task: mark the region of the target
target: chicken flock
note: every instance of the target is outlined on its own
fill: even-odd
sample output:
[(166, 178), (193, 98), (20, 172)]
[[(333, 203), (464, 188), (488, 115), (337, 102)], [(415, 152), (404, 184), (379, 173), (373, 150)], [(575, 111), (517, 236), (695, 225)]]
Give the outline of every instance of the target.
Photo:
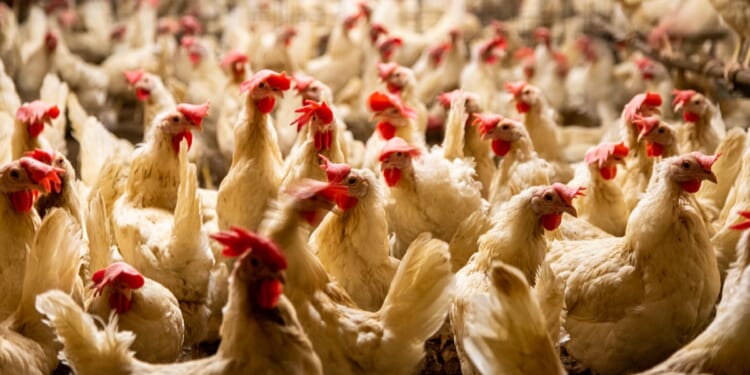
[[(543, 1), (422, 1), (420, 11), (404, 0), (316, 1), (83, 1), (0, 2), (0, 368), (0, 374), (497, 374), (750, 373), (750, 262), (750, 138), (750, 101), (728, 95), (726, 85), (689, 72), (671, 70), (626, 44), (613, 43), (587, 31), (588, 17), (606, 15), (623, 33), (644, 35), (652, 48), (717, 61), (724, 58), (727, 78), (747, 67), (750, 2), (745, 0)], [(698, 44), (694, 38), (717, 30), (731, 37)], [(511, 13), (499, 22), (487, 8)], [(415, 27), (411, 14), (430, 8)]]

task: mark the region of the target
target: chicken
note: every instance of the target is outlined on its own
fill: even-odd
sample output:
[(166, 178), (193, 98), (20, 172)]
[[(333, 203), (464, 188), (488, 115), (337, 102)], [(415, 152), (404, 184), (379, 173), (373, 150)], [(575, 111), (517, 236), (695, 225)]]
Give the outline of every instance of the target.
[(274, 199), (278, 191), (282, 175), (282, 159), (278, 144), (275, 130), (269, 120), (269, 114), (273, 108), (276, 96), (282, 96), (284, 91), (290, 89), (291, 81), (284, 73), (280, 74), (269, 70), (261, 70), (242, 84), (242, 92), (247, 92), (243, 110), (238, 117), (234, 127), (235, 148), (230, 170), (219, 187), (216, 209), (220, 230), (233, 226), (238, 226), (252, 230), (257, 230), (270, 199)]
[(552, 47), (550, 30), (544, 27), (538, 27), (533, 32), (533, 36), (537, 44), (534, 53), (534, 72), (530, 83), (544, 93), (546, 101), (553, 109), (560, 110), (565, 106), (567, 101), (567, 92), (565, 89), (565, 84), (566, 78), (569, 68), (566, 55)]
[(65, 114), (67, 109), (67, 99), (69, 95), (69, 89), (67, 84), (63, 82), (54, 74), (50, 74), (45, 75), (40, 92), (40, 100), (45, 103), (51, 104), (56, 106), (60, 114), (56, 117), (51, 117), (49, 122), (50, 128), (44, 132), (44, 137), (49, 143), (51, 148), (64, 154), (68, 154), (66, 139), (67, 123)]
[(199, 342), (205, 334), (205, 321), (209, 312), (205, 306), (211, 269), (214, 260), (202, 222), (195, 167), (187, 163), (187, 153), (193, 129), (199, 130), (208, 110), (208, 103), (201, 105), (180, 104), (175, 109), (162, 113), (155, 118), (148, 141), (134, 152), (124, 194), (115, 202), (112, 217), (115, 239), (124, 260), (143, 274), (168, 288), (180, 302), (186, 328), (185, 344), (189, 345)]
[(167, 89), (160, 78), (156, 75), (139, 70), (125, 71), (124, 74), (126, 79), (135, 90), (136, 98), (140, 101), (144, 101), (143, 134), (144, 139), (151, 134), (150, 128), (154, 121), (154, 118), (159, 114), (174, 107), (176, 103), (172, 95)]
[(51, 125), (51, 121), (60, 115), (60, 111), (57, 105), (46, 103), (38, 100), (32, 102), (23, 104), (15, 113), (15, 122), (13, 136), (11, 140), (12, 154), (12, 159), (15, 160), (22, 157), (25, 152), (31, 151), (37, 149), (53, 149), (48, 140), (41, 135), (45, 125)]
[(346, 160), (342, 150), (340, 136), (337, 125), (334, 121), (334, 114), (326, 102), (305, 101), (305, 105), (296, 110), (300, 115), (292, 124), (302, 131), (306, 141), (295, 146), (285, 161), (285, 173), (282, 178), (281, 187), (283, 189), (299, 179), (308, 178), (319, 180), (325, 180), (325, 173), (320, 167), (320, 155), (336, 163), (342, 163)]
[(298, 70), (295, 62), (292, 58), (290, 50), (292, 41), (297, 34), (297, 29), (291, 26), (284, 26), (270, 33), (266, 33), (261, 36), (260, 43), (254, 47), (251, 54), (252, 58), (251, 65), (255, 67), (279, 71), (287, 70), (293, 72)]
[(725, 126), (720, 113), (716, 108), (705, 96), (692, 90), (674, 90), (673, 93), (675, 97), (672, 103), (675, 114), (682, 110), (684, 123), (680, 130), (680, 150), (684, 153), (698, 151), (707, 154), (714, 153), (720, 142), (726, 134)]
[(478, 94), (479, 108), (484, 108), (491, 111), (495, 111), (499, 109), (498, 103), (499, 97), (496, 82), (498, 74), (496, 70), (496, 66), (501, 59), (505, 57), (505, 50), (507, 46), (507, 41), (502, 37), (496, 36), (477, 45), (474, 49), (470, 63), (463, 68), (460, 78), (460, 85), (461, 89)]
[(616, 182), (621, 186), (628, 208), (632, 211), (646, 187), (651, 174), (653, 163), (649, 158), (645, 145), (638, 141), (640, 130), (633, 122), (637, 116), (649, 117), (659, 113), (659, 108), (662, 104), (662, 98), (658, 93), (648, 92), (635, 95), (625, 107), (621, 117), (621, 126), (622, 138), (629, 150), (629, 155), (622, 173)]
[[(455, 113), (453, 117), (449, 112), (448, 123), (447, 127), (453, 129), (450, 124), (451, 118), (455, 121), (460, 121), (460, 117), (465, 117), (462, 137), (457, 137), (455, 141), (461, 149), (450, 152), (444, 152), (444, 156), (449, 159), (453, 159), (457, 157), (473, 158), (475, 164), (476, 178), (482, 185), (482, 198), (488, 198), (492, 179), (495, 174), (497, 169), (489, 145), (481, 139), (481, 135), (475, 125), (474, 116), (480, 112), (481, 108), (478, 103), (480, 98), (474, 93), (464, 92), (463, 95), (464, 106), (463, 111), (453, 105), (460, 105), (460, 103), (453, 104), (455, 100), (459, 100), (459, 90), (438, 95), (438, 100), (443, 107)], [(446, 134), (445, 144), (450, 137), (452, 137)], [(464, 116), (458, 116), (459, 112), (466, 115)]]
[(368, 99), (368, 106), (373, 113), (372, 119), (378, 121), (376, 127), (376, 131), (371, 135), (366, 144), (365, 167), (373, 171), (377, 171), (378, 155), (384, 144), (389, 140), (395, 137), (399, 137), (407, 142), (421, 147), (423, 144), (419, 143), (420, 138), (417, 132), (415, 121), (416, 113), (413, 108), (406, 106), (398, 95), (389, 93), (379, 92), (373, 92)]
[(742, 167), (742, 155), (745, 149), (746, 137), (745, 131), (739, 128), (732, 128), (727, 133), (717, 148), (716, 152), (722, 156), (713, 168), (719, 182), (716, 184), (708, 185), (699, 191), (696, 195), (703, 208), (709, 213), (711, 221), (715, 222), (720, 219), (722, 210), (726, 207), (726, 203), (732, 187), (734, 185)]
[(62, 210), (54, 210), (41, 223), (38, 233), (25, 244), (30, 247), (28, 260), (25, 265), (20, 265), (24, 274), (21, 281), (14, 285), (6, 283), (1, 284), (9, 291), (20, 290), (20, 301), (12, 315), (0, 323), (0, 371), (4, 374), (21, 374), (40, 375), (53, 373), (58, 363), (57, 355), (58, 345), (51, 329), (45, 325), (40, 314), (34, 309), (34, 302), (38, 294), (51, 290), (59, 289), (55, 292), (64, 295), (71, 292), (78, 275), (80, 265), (79, 250), (85, 245), (75, 221)]
[[(750, 44), (750, 34), (747, 29), (746, 25), (750, 19), (750, 3), (744, 0), (709, 0), (724, 22), (735, 32), (738, 39), (736, 43), (732, 59), (729, 63), (729, 71), (734, 70), (730, 67), (739, 65), (746, 69), (750, 64), (750, 50), (747, 49)], [(744, 58), (740, 54), (744, 46), (746, 48)]]
[(345, 164), (338, 164), (321, 157), (329, 184), (340, 186), (354, 196), (341, 208), (345, 211), (339, 215), (327, 215), (312, 234), (309, 243), (327, 271), (347, 293), (358, 307), (368, 311), (377, 311), (383, 303), (399, 264), (398, 259), (390, 257), (389, 228), (386, 214), (385, 193), (382, 184), (371, 171), (354, 169)]
[(679, 155), (677, 132), (671, 125), (661, 121), (656, 117), (643, 117), (633, 120), (633, 125), (639, 128), (638, 142), (644, 144), (646, 151), (646, 155), (650, 158), (661, 157), (666, 158)]
[(565, 374), (554, 345), (545, 329), (546, 323), (542, 310), (524, 276), (518, 269), (498, 261), (492, 264), (491, 273), (493, 288), (490, 295), (477, 295), (471, 302), (471, 311), (467, 317), (467, 335), (464, 341), (464, 347), (473, 365), (483, 374)]
[(448, 160), (442, 157), (439, 149), (423, 155), (419, 159), (420, 149), (410, 145), (397, 136), (386, 143), (380, 153), (381, 168), (385, 182), (390, 187), (386, 206), (389, 230), (395, 234), (395, 242), (392, 253), (398, 258), (402, 258), (408, 245), (422, 232), (432, 232), (434, 237), (446, 241), (450, 240), (463, 220), (482, 207), (481, 186), (475, 180), (475, 173), (472, 163), (461, 159)]
[(750, 186), (747, 182), (750, 178), (750, 152), (748, 152), (746, 144), (743, 143), (743, 153), (741, 159), (741, 167), (721, 213), (718, 222), (721, 224), (717, 232), (712, 239), (716, 254), (720, 272), (723, 280), (730, 266), (736, 259), (736, 250), (740, 237), (741, 233), (731, 228), (734, 225), (739, 223), (742, 218), (737, 212), (750, 210), (750, 204), (748, 190)]
[(63, 350), (64, 360), (79, 375), (108, 373), (119, 374), (205, 374), (209, 375), (250, 373), (287, 374), (293, 373), (322, 374), (321, 364), (301, 326), (293, 307), (282, 294), (285, 270), (287, 262), (281, 249), (269, 240), (238, 228), (230, 232), (219, 233), (213, 236), (226, 246), (223, 254), (237, 259), (230, 281), (230, 292), (221, 329), (222, 341), (215, 355), (199, 360), (170, 364), (151, 364), (135, 359), (129, 348), (135, 337), (131, 332), (117, 332), (117, 320), (111, 320), (101, 332), (92, 318), (86, 314), (68, 298), (59, 292), (49, 292), (37, 298), (37, 309), (46, 315), (64, 346)]
[(117, 314), (117, 325), (119, 330), (133, 332), (136, 338), (130, 346), (137, 359), (153, 363), (168, 363), (176, 360), (182, 349), (185, 327), (178, 301), (170, 291), (155, 281), (145, 278), (135, 269), (127, 263), (115, 262), (93, 273), (92, 287), (95, 291), (93, 299), (89, 302), (87, 312), (106, 321), (112, 313)]
[(0, 242), (5, 244), (0, 259), (3, 271), (0, 275), (0, 284), (6, 289), (0, 298), (0, 319), (5, 319), (15, 310), (21, 298), (25, 266), (29, 250), (40, 222), (39, 216), (33, 206), (39, 194), (59, 189), (60, 177), (64, 170), (51, 167), (30, 157), (24, 157), (0, 167), (0, 190), (3, 194), (0, 198), (0, 219), (2, 223), (0, 231)]
[(57, 33), (48, 30), (47, 23), (43, 12), (39, 7), (35, 6), (29, 10), (29, 14), (20, 34), (23, 36), (25, 31), (30, 32), (26, 35), (26, 40), (19, 44), (20, 54), (20, 64), (16, 73), (16, 86), (20, 95), (23, 100), (30, 100), (36, 96), (42, 84), (43, 79), (47, 73), (52, 69), (55, 63), (55, 56), (59, 41)]
[[(438, 45), (439, 50), (426, 50), (424, 55), (419, 59), (425, 59), (432, 60), (432, 65), (428, 65), (427, 70), (422, 76), (417, 75), (418, 79), (417, 97), (423, 102), (428, 103), (432, 101), (441, 92), (453, 90), (458, 87), (462, 70), (466, 59), (466, 46), (460, 30), (454, 29), (448, 32), (449, 36), (448, 44)], [(442, 50), (445, 55), (433, 61), (434, 54), (430, 53)], [(415, 64), (415, 72), (418, 66)]]
[(529, 135), (533, 145), (540, 157), (552, 163), (555, 169), (554, 181), (562, 181), (566, 182), (573, 177), (573, 169), (563, 160), (562, 146), (559, 141), (558, 128), (553, 119), (553, 111), (547, 105), (538, 88), (523, 82), (506, 83), (506, 88), (514, 97), (517, 111), (523, 115), (523, 123)]
[(439, 329), (443, 323), (453, 294), (454, 277), (451, 272), (447, 244), (431, 238), (426, 234), (414, 241), (401, 262), (382, 307), (376, 313), (358, 309), (345, 291), (330, 278), (318, 259), (306, 245), (305, 232), (299, 227), (303, 217), (314, 224), (322, 218), (321, 209), (330, 209), (333, 201), (340, 202), (339, 208), (347, 207), (356, 197), (355, 190), (311, 180), (305, 188), (295, 189), (293, 198), (282, 199), (278, 209), (271, 213), (264, 225), (264, 232), (285, 250), (289, 265), (286, 293), (299, 315), (300, 322), (309, 336), (318, 355), (326, 359), (323, 363), (325, 373), (372, 373), (411, 374), (424, 356), (424, 341)]
[(693, 206), (684, 202), (688, 194), (698, 191), (703, 180), (717, 181), (710, 168), (717, 158), (694, 153), (665, 159), (657, 167), (648, 189), (629, 218), (624, 237), (585, 241), (555, 242), (551, 244), (548, 259), (555, 273), (566, 281), (565, 300), (567, 316), (563, 327), (571, 337), (564, 345), (568, 353), (583, 366), (602, 374), (620, 373), (648, 368), (664, 359), (702, 330), (710, 317), (720, 289), (719, 272), (703, 220)]
[(307, 62), (305, 72), (326, 84), (335, 93), (342, 89), (347, 83), (359, 73), (359, 64), (363, 54), (362, 43), (363, 35), (354, 33), (362, 29), (355, 29), (362, 15), (361, 11), (346, 17), (338, 22), (332, 31), (324, 54)]
[(522, 123), (511, 119), (505, 118), (500, 115), (486, 114), (475, 114), (474, 123), (483, 140), (489, 140), (493, 151), (497, 156), (502, 158), (490, 185), (489, 202), (494, 212), (513, 196), (530, 187), (541, 185), (548, 185), (554, 173), (553, 167), (546, 161), (538, 157), (534, 151), (529, 136)]
[[(43, 219), (53, 208), (61, 208), (67, 211), (76, 222), (79, 227), (81, 227), (85, 238), (87, 238), (85, 228), (84, 216), (85, 214), (84, 200), (78, 183), (76, 179), (76, 172), (72, 165), (65, 157), (62, 153), (49, 150), (43, 150), (37, 149), (26, 154), (31, 157), (54, 168), (65, 171), (60, 176), (60, 182), (56, 186), (56, 190), (37, 198), (36, 207), (39, 214)], [(84, 250), (82, 257), (86, 255)]]
[(418, 133), (422, 139), (427, 127), (427, 110), (424, 103), (416, 96), (417, 82), (413, 71), (410, 69), (392, 62), (390, 63), (377, 63), (377, 69), (380, 80), (386, 84), (386, 89), (393, 94), (398, 94), (406, 106), (413, 108), (416, 113), (416, 124)]
[(586, 195), (574, 202), (579, 217), (615, 236), (621, 236), (625, 234), (625, 229), (630, 212), (625, 204), (624, 196), (620, 188), (613, 180), (616, 176), (618, 164), (624, 164), (624, 158), (628, 156), (629, 150), (624, 142), (616, 143), (606, 142), (589, 150), (586, 154), (585, 163), (580, 166), (571, 184), (577, 186), (587, 186)]
[(478, 252), (471, 257), (468, 264), (456, 274), (458, 292), (453, 304), (450, 315), (457, 349), (463, 373), (470, 374), (475, 372), (467, 356), (462, 344), (468, 336), (467, 325), (467, 314), (471, 314), (471, 304), (474, 299), (490, 292), (490, 276), (492, 262), (501, 261), (518, 268), (529, 284), (534, 285), (537, 271), (543, 261), (547, 250), (547, 244), (544, 234), (545, 230), (555, 230), (560, 225), (564, 211), (576, 217), (576, 211), (572, 204), (573, 199), (580, 194), (580, 189), (568, 187), (559, 183), (554, 185), (531, 187), (516, 195), (502, 207), (503, 214), (494, 217), (492, 228), (479, 239)]
[[(701, 334), (661, 363), (643, 374), (689, 373), (740, 374), (750, 369), (750, 363), (745, 355), (743, 348), (747, 347), (748, 333), (750, 329), (748, 325), (748, 286), (750, 273), (747, 273), (750, 239), (745, 231), (736, 250), (737, 254), (737, 261), (733, 263), (723, 289), (722, 298), (716, 309), (716, 316), (710, 325)], [(750, 226), (746, 220), (738, 224), (734, 225), (733, 230), (745, 230)], [(738, 214), (746, 219), (750, 216), (750, 212), (744, 211)]]

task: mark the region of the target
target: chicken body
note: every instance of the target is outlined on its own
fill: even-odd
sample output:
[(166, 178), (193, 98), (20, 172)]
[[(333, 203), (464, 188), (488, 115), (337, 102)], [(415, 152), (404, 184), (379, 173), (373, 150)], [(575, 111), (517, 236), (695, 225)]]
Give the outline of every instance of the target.
[(614, 181), (603, 179), (597, 163), (580, 165), (575, 178), (569, 183), (574, 186), (587, 186), (586, 195), (575, 201), (575, 206), (579, 214), (579, 218), (583, 219), (615, 236), (624, 236), (626, 226), (630, 212), (625, 204), (624, 196), (620, 188)]
[(681, 184), (688, 172), (681, 173), (682, 163), (687, 163), (685, 170), (700, 175), (694, 178), (709, 178), (710, 170), (706, 173), (691, 155), (663, 160), (659, 165), (658, 173), (629, 219), (624, 237), (587, 241), (551, 243), (549, 257), (553, 270), (566, 281), (566, 302), (567, 316), (564, 327), (572, 339), (564, 344), (573, 357), (599, 373), (607, 374), (646, 368), (662, 360), (700, 331), (707, 322), (719, 292), (719, 275), (707, 232), (699, 213), (690, 205), (685, 203), (686, 196)]

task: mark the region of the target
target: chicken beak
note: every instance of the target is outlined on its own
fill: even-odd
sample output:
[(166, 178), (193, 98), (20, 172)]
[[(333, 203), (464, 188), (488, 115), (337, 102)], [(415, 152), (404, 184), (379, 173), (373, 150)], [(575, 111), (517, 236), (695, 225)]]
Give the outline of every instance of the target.
[(678, 112), (683, 108), (684, 104), (682, 101), (680, 101), (673, 107), (673, 111), (676, 112)]
[(577, 210), (571, 205), (566, 205), (563, 210), (563, 212), (567, 213), (574, 217), (577, 217)]
[(715, 174), (711, 171), (707, 171), (707, 175), (706, 180), (711, 182), (715, 184), (717, 183), (717, 178)]

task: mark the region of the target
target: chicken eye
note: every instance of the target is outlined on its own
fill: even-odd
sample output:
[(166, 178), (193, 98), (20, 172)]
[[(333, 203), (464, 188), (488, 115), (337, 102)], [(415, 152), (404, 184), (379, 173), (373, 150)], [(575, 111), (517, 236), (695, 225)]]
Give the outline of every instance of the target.
[(259, 262), (257, 258), (253, 257), (250, 260), (250, 262), (253, 267), (257, 267), (259, 264)]
[(402, 152), (396, 152), (396, 156), (400, 156), (398, 157), (402, 156)]
[(659, 134), (663, 134), (665, 131), (663, 128), (659, 128), (658, 131)]
[(15, 169), (10, 171), (10, 175), (13, 179), (17, 179), (20, 178), (20, 174), (18, 170)]
[(179, 117), (175, 115), (176, 116), (172, 116), (171, 119), (172, 122), (177, 123), (179, 121)]
[(690, 162), (686, 161), (682, 163), (682, 167), (685, 169), (689, 169), (691, 165)]
[(507, 125), (503, 125), (501, 128), (504, 130), (508, 130), (510, 127), (510, 126), (506, 124)]
[(545, 193), (544, 199), (548, 201), (551, 201), (553, 198), (551, 193), (547, 193), (546, 195)]
[(347, 182), (350, 185), (354, 185), (357, 181), (358, 180), (354, 177), (350, 177)]
[(266, 86), (265, 82), (261, 82), (258, 86), (259, 88), (264, 89), (266, 88)]

